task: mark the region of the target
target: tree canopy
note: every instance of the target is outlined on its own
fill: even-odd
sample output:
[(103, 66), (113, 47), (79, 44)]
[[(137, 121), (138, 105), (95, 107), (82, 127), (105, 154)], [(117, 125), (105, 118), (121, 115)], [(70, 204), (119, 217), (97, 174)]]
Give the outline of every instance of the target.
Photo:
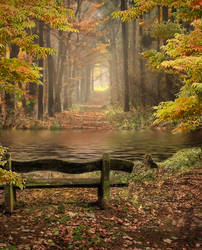
[[(54, 50), (49, 48), (41, 47), (35, 40), (38, 39), (38, 35), (33, 31), (38, 22), (42, 22), (49, 25), (54, 28), (71, 32), (75, 30), (67, 19), (74, 16), (73, 15), (72, 11), (64, 8), (61, 1), (49, 0), (51, 1), (43, 0), (11, 0), (5, 1), (1, 0), (0, 3), (0, 72), (0, 88), (6, 91), (17, 91), (14, 84), (19, 82), (22, 84), (32, 82), (40, 83), (40, 69), (37, 65), (33, 63), (33, 59), (45, 58), (47, 54), (53, 54)], [(13, 46), (16, 46), (21, 56), (11, 58), (10, 53)]]

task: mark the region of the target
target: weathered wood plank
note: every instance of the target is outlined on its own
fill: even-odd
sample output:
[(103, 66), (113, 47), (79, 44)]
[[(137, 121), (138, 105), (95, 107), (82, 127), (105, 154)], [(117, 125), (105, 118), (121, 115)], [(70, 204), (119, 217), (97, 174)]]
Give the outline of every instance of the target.
[[(26, 161), (22, 161), (12, 160), (12, 170), (18, 173), (26, 173), (36, 171), (55, 171), (65, 173), (74, 174), (78, 174), (90, 172), (97, 171), (101, 170), (102, 163), (102, 159), (95, 160), (90, 162), (79, 163), (67, 161), (66, 160), (54, 159), (46, 158), (48, 159), (39, 159)], [(111, 169), (112, 170), (122, 171), (131, 173), (133, 169), (133, 163), (134, 162), (121, 159), (110, 159)]]
[[(31, 189), (40, 188), (57, 188), (67, 187), (71, 188), (77, 187), (95, 188), (99, 187), (100, 183), (100, 178), (79, 178), (73, 179), (65, 178), (61, 178), (41, 179), (30, 179), (30, 178), (26, 180), (26, 183), (25, 188)], [(114, 178), (110, 178), (110, 187), (121, 187), (128, 186), (128, 182), (123, 182), (121, 178), (117, 177), (112, 177)], [(0, 189), (3, 189), (4, 185), (0, 185)]]
[(26, 173), (36, 171), (55, 171), (63, 173), (76, 174), (78, 174), (90, 172), (97, 171), (101, 170), (101, 160), (97, 160), (90, 162), (79, 163), (73, 162), (57, 159), (50, 159), (46, 158), (48, 159), (39, 159), (27, 161), (21, 161), (13, 160), (12, 163), (12, 170), (18, 173)]
[(110, 170), (124, 171), (125, 172), (131, 173), (133, 171), (134, 163), (132, 161), (121, 159), (115, 158), (117, 159), (111, 158), (110, 159)]
[[(73, 179), (59, 178), (53, 178), (49, 179), (30, 179), (26, 180), (26, 183), (25, 188), (31, 189), (42, 188), (58, 188), (67, 187), (71, 188), (77, 187), (77, 188), (81, 187), (88, 188), (98, 188), (100, 184), (100, 178), (77, 178)], [(121, 187), (128, 186), (128, 183), (126, 182), (122, 182), (121, 178), (117, 177), (114, 177), (110, 179), (110, 186), (113, 187)]]
[(102, 165), (101, 176), (100, 185), (98, 189), (98, 202), (100, 206), (102, 209), (106, 209), (109, 205), (110, 195), (110, 156), (108, 153), (104, 153), (106, 154), (103, 154), (103, 161)]
[[(3, 186), (4, 190), (5, 200), (5, 208), (6, 212), (11, 213), (14, 211), (15, 203), (15, 193), (14, 186), (12, 184), (8, 184)], [(11, 158), (10, 154), (7, 154), (7, 162), (5, 166), (5, 170), (6, 169), (10, 171), (12, 170), (11, 159)]]

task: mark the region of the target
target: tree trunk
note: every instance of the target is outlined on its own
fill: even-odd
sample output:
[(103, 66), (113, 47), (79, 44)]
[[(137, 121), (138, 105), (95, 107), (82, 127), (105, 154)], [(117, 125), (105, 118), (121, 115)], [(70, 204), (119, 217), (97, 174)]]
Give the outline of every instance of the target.
[[(11, 122), (9, 121), (11, 116), (15, 113), (15, 94), (7, 92), (6, 92), (4, 97), (5, 99), (5, 126), (7, 127), (12, 126)], [(13, 44), (11, 44), (10, 53), (10, 58), (17, 58), (19, 51), (19, 47)], [(12, 83), (13, 85), (15, 84), (13, 83)]]
[(112, 59), (109, 61), (110, 67), (110, 73), (111, 91), (111, 105), (119, 103), (119, 95), (120, 97), (119, 88), (118, 71), (117, 67), (118, 63), (117, 51), (115, 35), (114, 33), (113, 36), (111, 40)]
[[(146, 91), (145, 86), (145, 77), (144, 73), (145, 75), (144, 68), (144, 60), (141, 56), (140, 61), (140, 87), (139, 85), (140, 89), (141, 101), (141, 105), (144, 109), (145, 107), (145, 89)], [(140, 27), (140, 39), (142, 38), (143, 34), (143, 30), (141, 26)]]
[[(53, 117), (54, 115), (54, 80), (55, 72), (53, 56), (52, 55), (48, 55), (47, 57), (48, 71), (48, 113), (49, 117)], [(51, 48), (50, 35), (50, 27), (47, 26), (47, 35), (46, 37), (47, 47)]]
[[(39, 85), (38, 88), (38, 118), (39, 120), (43, 120), (43, 85)], [(39, 44), (42, 48), (44, 46), (43, 29), (44, 26), (43, 22), (40, 21), (39, 24)], [(41, 58), (40, 57), (38, 65), (42, 68), (41, 73), (42, 75), (41, 80), (43, 83), (43, 59)]]
[[(59, 31), (60, 40), (59, 43), (58, 55), (57, 72), (57, 83), (55, 87), (56, 87), (55, 92), (55, 111), (59, 113), (62, 112), (61, 92), (62, 89), (63, 77), (65, 67), (66, 55), (68, 47), (68, 44), (64, 45), (64, 38), (62, 38), (63, 34), (63, 32), (61, 31)], [(69, 37), (65, 39), (69, 40), (71, 33), (69, 33)]]
[[(166, 73), (165, 75), (166, 79), (167, 91), (168, 98), (169, 100), (171, 99), (175, 99), (176, 95), (175, 97), (175, 93), (173, 93), (173, 86), (174, 82), (173, 80), (173, 76), (170, 75)], [(165, 23), (166, 22), (169, 20), (169, 8), (164, 6), (162, 8), (162, 19)], [(166, 43), (166, 40), (163, 42), (165, 46)]]
[[(129, 110), (129, 87), (128, 70), (128, 29), (127, 24), (126, 22), (122, 22), (122, 37), (123, 55), (123, 59), (124, 81), (124, 112), (128, 112)], [(126, 10), (127, 8), (127, 0), (121, 0), (121, 10)]]

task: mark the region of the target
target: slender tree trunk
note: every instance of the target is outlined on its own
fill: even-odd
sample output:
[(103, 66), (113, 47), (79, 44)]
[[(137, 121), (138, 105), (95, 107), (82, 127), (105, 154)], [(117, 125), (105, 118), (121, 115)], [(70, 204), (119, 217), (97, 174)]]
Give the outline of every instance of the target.
[[(122, 37), (123, 55), (123, 59), (124, 81), (124, 111), (127, 112), (129, 111), (129, 87), (128, 70), (128, 29), (127, 24), (128, 23), (124, 22), (122, 24)], [(121, 0), (121, 10), (126, 10), (127, 8), (127, 0)]]
[[(15, 94), (6, 92), (4, 97), (5, 99), (5, 126), (7, 127), (12, 126), (13, 121), (10, 121), (10, 117), (11, 119), (15, 112)], [(19, 51), (19, 47), (13, 44), (12, 43), (10, 50), (10, 58), (17, 58)], [(10, 83), (13, 84), (14, 86), (14, 83)]]
[(168, 21), (169, 16), (168, 15), (168, 7), (164, 6), (162, 8), (162, 17), (164, 22)]
[[(14, 94), (10, 93), (5, 93), (5, 99), (6, 109), (8, 113), (15, 109), (15, 98)], [(12, 43), (10, 50), (10, 58), (17, 58), (19, 51), (19, 47), (13, 44)]]
[(83, 69), (82, 71), (81, 82), (81, 90), (80, 88), (81, 94), (80, 93), (81, 98), (81, 102), (84, 103), (85, 103), (86, 95), (85, 97), (86, 93), (86, 77), (85, 70), (87, 69)]
[[(38, 118), (39, 120), (43, 120), (43, 111), (44, 113), (43, 106), (43, 85), (39, 85), (38, 88)], [(42, 48), (44, 45), (43, 28), (44, 26), (43, 21), (42, 23), (40, 20), (39, 25), (39, 44)], [(39, 67), (43, 68), (43, 60), (41, 57), (39, 60)], [(42, 75), (41, 80), (43, 83), (43, 70), (42, 68), (41, 73)]]
[(90, 92), (90, 73), (91, 75), (90, 71), (91, 72), (90, 70), (90, 66), (87, 66), (85, 74), (85, 91), (84, 102), (87, 102), (89, 98)]
[(72, 67), (72, 61), (70, 57), (71, 56), (68, 56), (68, 60), (69, 62), (66, 68), (66, 73), (64, 90), (63, 101), (63, 106), (64, 110), (68, 110), (70, 108), (70, 104), (69, 97), (70, 99), (70, 94), (69, 94), (71, 86), (69, 85), (71, 85), (72, 69), (73, 65)]
[[(48, 71), (48, 113), (49, 117), (53, 117), (54, 115), (54, 88), (55, 72), (53, 56), (52, 55), (48, 55), (47, 57)], [(50, 35), (50, 27), (47, 26), (47, 35), (46, 37), (47, 47), (51, 48)]]
[(110, 73), (111, 91), (111, 105), (119, 103), (120, 99), (119, 87), (118, 70), (117, 66), (118, 64), (117, 49), (116, 45), (115, 34), (113, 34), (111, 41), (112, 58), (109, 62), (110, 66)]
[[(62, 37), (63, 36), (63, 32), (61, 31), (59, 31), (60, 38), (59, 45), (58, 59), (57, 68), (57, 84), (54, 86), (56, 87), (55, 92), (55, 111), (60, 113), (62, 110), (61, 93), (63, 80), (63, 76), (65, 67), (66, 55), (68, 48), (68, 44), (65, 44), (64, 46), (64, 41)], [(71, 33), (69, 33), (66, 43), (68, 43), (69, 38), (70, 40)]]
[(135, 77), (135, 73), (137, 66), (137, 43), (136, 39), (137, 27), (137, 22), (135, 19), (132, 24), (132, 29), (133, 27), (132, 34), (132, 43), (131, 47), (132, 55), (132, 65), (131, 80), (131, 98), (132, 104), (136, 109), (137, 107), (137, 97), (136, 99), (137, 93), (137, 79)]
[[(157, 104), (160, 102), (161, 98), (161, 91), (160, 89), (162, 76), (161, 73), (158, 73), (157, 80), (157, 101), (156, 105)], [(160, 25), (161, 10), (160, 6), (157, 6), (157, 12), (158, 22)], [(160, 39), (158, 39), (157, 42), (157, 51), (160, 52)]]
[[(173, 88), (174, 81), (173, 80), (173, 76), (170, 75), (166, 73), (165, 78), (166, 76), (167, 91), (168, 95), (168, 99), (174, 99), (175, 97), (175, 95), (172, 90)], [(162, 18), (164, 22), (167, 22), (169, 19), (169, 9), (168, 7), (164, 7), (163, 5), (162, 10)], [(162, 42), (164, 43), (164, 45), (166, 44), (166, 40)]]
[[(145, 86), (145, 82), (144, 63), (143, 58), (140, 58), (140, 87), (141, 103), (142, 107), (145, 108), (145, 89), (146, 91)], [(143, 34), (143, 30), (141, 26), (140, 27), (140, 38), (142, 38)]]

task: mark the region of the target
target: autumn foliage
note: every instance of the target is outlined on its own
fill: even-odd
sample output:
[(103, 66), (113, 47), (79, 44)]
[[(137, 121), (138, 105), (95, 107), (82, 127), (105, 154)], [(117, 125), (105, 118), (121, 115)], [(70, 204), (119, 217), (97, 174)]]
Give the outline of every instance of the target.
[[(41, 84), (40, 78), (41, 78), (40, 68), (36, 65), (36, 60), (40, 58), (44, 58), (49, 54), (53, 54), (55, 50), (48, 48), (42, 47), (35, 41), (38, 39), (38, 35), (33, 31), (39, 22), (43, 22), (44, 24), (49, 25), (53, 28), (69, 31), (75, 31), (72, 26), (68, 21), (67, 16), (74, 17), (71, 11), (66, 9), (62, 6), (62, 2), (53, 0), (11, 0), (3, 1), (5, 0), (0, 0), (0, 89), (1, 93), (17, 93), (21, 95), (27, 83), (36, 83)], [(19, 175), (5, 169), (1, 169), (8, 163), (3, 158), (6, 153), (6, 149), (0, 146), (0, 181), (4, 184), (14, 184), (22, 188), (22, 181)], [(16, 51), (15, 55), (11, 55), (14, 47)]]
[[(71, 11), (64, 8), (58, 1), (37, 0), (25, 1), (17, 0), (11, 1), (13, 0), (4, 1), (0, 0), (0, 5), (0, 80), (0, 88), (6, 91), (14, 91), (13, 83), (17, 83), (20, 82), (21, 84), (31, 82), (41, 83), (40, 80), (40, 69), (37, 65), (33, 63), (33, 59), (45, 58), (47, 54), (53, 54), (55, 50), (48, 48), (38, 46), (40, 45), (35, 41), (39, 38), (34, 32), (34, 28), (38, 22), (42, 22), (54, 28), (71, 31), (74, 31), (67, 19), (66, 14), (68, 11), (68, 15), (72, 16)], [(17, 46), (20, 54), (24, 53), (27, 57), (19, 58), (10, 58), (11, 46)]]
[[(201, 127), (201, 123), (202, 107), (201, 103), (202, 93), (202, 76), (201, 72), (202, 64), (202, 32), (201, 34), (202, 22), (201, 16), (202, 12), (202, 1), (198, 0), (191, 0), (185, 1), (175, 0), (141, 1), (137, 1), (135, 0), (133, 5), (126, 11), (121, 11), (112, 14), (116, 18), (121, 18), (122, 21), (129, 21), (135, 18), (138, 18), (150, 11), (157, 6), (172, 8), (172, 13), (170, 12), (171, 21), (154, 24), (151, 34), (162, 41), (164, 41), (164, 45), (161, 47), (161, 51), (151, 50), (143, 52), (143, 55), (148, 61), (151, 66), (156, 70), (165, 72), (168, 74), (175, 75), (182, 87), (177, 97), (174, 101), (164, 102), (155, 108), (156, 110), (155, 117), (156, 119), (155, 124), (162, 122), (169, 121), (177, 123), (177, 131), (182, 130), (193, 130)], [(191, 27), (187, 30), (184, 28), (185, 24)]]

